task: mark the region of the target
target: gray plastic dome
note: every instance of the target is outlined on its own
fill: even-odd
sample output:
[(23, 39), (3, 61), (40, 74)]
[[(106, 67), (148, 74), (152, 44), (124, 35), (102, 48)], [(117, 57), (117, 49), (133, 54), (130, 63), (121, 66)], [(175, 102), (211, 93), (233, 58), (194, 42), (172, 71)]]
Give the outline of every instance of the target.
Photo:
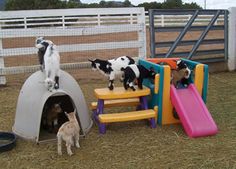
[(76, 109), (79, 120), (79, 123), (81, 128), (81, 132), (84, 136), (89, 131), (92, 126), (93, 122), (89, 114), (89, 112), (84, 96), (80, 87), (76, 81), (71, 75), (66, 72), (61, 70), (59, 82), (60, 88), (51, 92), (50, 93), (42, 82), (44, 81), (45, 77), (44, 73), (40, 71), (33, 73), (25, 82), (22, 87), (19, 95), (16, 109), (15, 120), (14, 124), (12, 128), (13, 132), (19, 136), (23, 138), (33, 140), (39, 143), (40, 128), (42, 115), (45, 104), (49, 98), (60, 96), (68, 96), (72, 103), (74, 109)]

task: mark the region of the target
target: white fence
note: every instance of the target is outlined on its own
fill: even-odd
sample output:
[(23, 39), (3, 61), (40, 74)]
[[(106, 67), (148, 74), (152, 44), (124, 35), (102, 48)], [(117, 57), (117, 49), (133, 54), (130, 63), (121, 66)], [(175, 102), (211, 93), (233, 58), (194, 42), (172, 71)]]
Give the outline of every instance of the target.
[[(154, 22), (155, 22), (155, 26), (161, 27), (170, 26), (184, 26), (188, 22), (192, 15), (177, 15), (179, 16), (173, 15), (155, 15)], [(193, 24), (194, 25), (207, 25), (211, 20), (213, 16), (214, 15), (201, 15), (196, 18)], [(224, 23), (224, 17), (222, 14), (216, 21), (214, 24), (217, 25), (223, 25)], [(149, 18), (147, 10), (145, 13), (146, 26), (149, 26)]]
[[(50, 10), (38, 10), (16, 11), (0, 11), (0, 84), (5, 84), (6, 81), (4, 75), (9, 74), (13, 74), (36, 71), (40, 67), (37, 65), (6, 67), (4, 65), (4, 58), (16, 57), (24, 55), (36, 55), (37, 51), (33, 43), (29, 46), (19, 47), (17, 46), (5, 47), (3, 40), (25, 38), (34, 38), (39, 36), (60, 37), (77, 37), (79, 38), (83, 36), (101, 36), (106, 34), (110, 34), (136, 32), (137, 34), (137, 38), (131, 38), (130, 40), (120, 41), (115, 41), (111, 38), (109, 41), (103, 42), (71, 43), (58, 45), (59, 52), (63, 53), (68, 52), (96, 51), (110, 49), (110, 50), (123, 49), (138, 49), (138, 57), (146, 57), (146, 27), (149, 23), (148, 13), (144, 13), (144, 8), (95, 8), (91, 9), (72, 9)], [(155, 17), (155, 25), (164, 27), (167, 26), (182, 26), (186, 24), (191, 16), (189, 15), (180, 15), (176, 16), (170, 15), (160, 15)], [(207, 25), (213, 16), (207, 15), (205, 16), (199, 16), (193, 24), (194, 25)], [(63, 63), (61, 68), (74, 68), (87, 67), (89, 63), (77, 63)], [(224, 19), (221, 15), (215, 24), (223, 24)]]
[(228, 61), (228, 66), (229, 70), (235, 70), (236, 68), (236, 7), (231, 7), (233, 8), (229, 8), (229, 37), (228, 39), (229, 49), (228, 56), (229, 54)]
[[(60, 13), (56, 13), (55, 10), (49, 10), (44, 14), (41, 13), (41, 11), (32, 11), (32, 16), (26, 15), (31, 12), (27, 11), (25, 15), (21, 15), (25, 12), (20, 12), (21, 14), (17, 16), (18, 11), (14, 11), (15, 15), (11, 12), (1, 12), (3, 15), (0, 21), (0, 26), (4, 29), (26, 28), (47, 27), (56, 27), (60, 28), (77, 27), (85, 27), (106, 25), (123, 24), (137, 24), (137, 13), (131, 13), (133, 12), (127, 13), (117, 15), (117, 14), (113, 15), (112, 13), (107, 13), (87, 14), (83, 15), (76, 13), (72, 14), (72, 13), (78, 11), (73, 9), (67, 10), (56, 10)], [(184, 25), (188, 22), (192, 15), (156, 15), (155, 18), (155, 25), (164, 27), (165, 26), (175, 26), (180, 25), (178, 26)], [(196, 19), (194, 25), (204, 25), (210, 21), (212, 17), (211, 15), (202, 15)], [(224, 22), (224, 18), (225, 17), (221, 16), (216, 20), (215, 25), (220, 24)], [(145, 22), (146, 26), (149, 26), (149, 18), (147, 10), (145, 13)], [(63, 12), (63, 15), (59, 12)], [(124, 10), (124, 8), (121, 9)], [(114, 10), (109, 10), (112, 11)]]
[[(29, 38), (34, 38), (39, 36), (62, 37), (68, 36), (72, 37), (77, 36), (92, 35), (99, 35), (119, 33), (136, 32), (137, 34), (137, 39), (133, 39), (124, 41), (114, 41), (111, 39), (105, 42), (87, 43), (82, 43), (64, 44), (58, 45), (59, 52), (89, 51), (109, 49), (119, 49), (138, 48), (138, 57), (142, 57), (146, 56), (146, 36), (145, 15), (144, 8), (99, 8), (97, 9), (74, 9), (52, 10), (40, 10), (18, 11), (6, 11), (0, 12), (0, 73), (0, 84), (5, 84), (6, 82), (4, 75), (9, 74), (13, 74), (34, 71), (38, 69), (38, 65), (28, 66), (4, 67), (4, 58), (15, 56), (30, 55), (36, 55), (37, 51), (33, 43), (31, 46), (23, 47), (12, 47), (8, 48), (3, 45), (4, 40), (10, 39)], [(63, 68), (76, 68), (88, 66), (88, 63), (65, 63), (60, 66)]]

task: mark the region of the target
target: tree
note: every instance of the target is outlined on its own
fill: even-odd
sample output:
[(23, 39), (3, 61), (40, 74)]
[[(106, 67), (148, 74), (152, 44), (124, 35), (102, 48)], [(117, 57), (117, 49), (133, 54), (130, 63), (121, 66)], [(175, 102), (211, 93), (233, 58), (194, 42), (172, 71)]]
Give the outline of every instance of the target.
[(7, 10), (21, 10), (38, 9), (53, 9), (62, 8), (66, 8), (66, 2), (63, 2), (59, 0), (40, 0), (42, 1), (36, 0), (7, 0), (5, 8)]
[[(81, 0), (71, 0), (67, 1), (57, 0), (7, 0), (6, 3), (5, 10), (19, 10), (40, 9), (50, 9), (71, 8), (99, 8), (104, 7), (102, 8), (113, 7), (130, 7), (135, 6), (131, 4), (130, 0), (118, 1), (113, 0), (109, 1), (102, 0), (98, 3), (90, 3), (92, 4), (81, 3)], [(159, 3), (155, 1), (150, 3), (146, 2), (139, 4), (138, 7), (144, 7), (146, 11), (147, 10), (152, 9), (176, 9), (174, 8), (183, 9), (202, 9), (200, 6), (195, 3), (182, 3), (182, 0), (166, 0), (165, 2), (161, 3)]]
[(81, 1), (79, 0), (69, 0), (69, 2), (81, 3)]
[(181, 9), (182, 7), (182, 0), (166, 0), (166, 2), (164, 2), (162, 7), (164, 8), (162, 9), (177, 9), (177, 8)]
[(149, 2), (146, 2), (139, 4), (138, 7), (144, 7), (147, 12), (149, 9), (162, 9), (162, 3), (153, 2), (147, 3)]
[(125, 0), (123, 3), (124, 8), (125, 7), (129, 7), (133, 6), (129, 0)]
[(183, 6), (184, 9), (202, 9), (202, 7), (198, 5), (198, 4), (194, 2), (195, 3), (184, 3)]
[(105, 7), (106, 3), (104, 0), (103, 0), (99, 2), (100, 7)]

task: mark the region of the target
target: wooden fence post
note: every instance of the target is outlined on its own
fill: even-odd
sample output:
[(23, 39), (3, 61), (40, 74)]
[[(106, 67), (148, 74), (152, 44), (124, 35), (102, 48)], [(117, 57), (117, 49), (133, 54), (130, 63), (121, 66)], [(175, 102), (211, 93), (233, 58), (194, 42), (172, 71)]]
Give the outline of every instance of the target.
[(138, 31), (138, 41), (141, 42), (142, 42), (142, 46), (139, 49), (139, 58), (144, 58), (148, 57), (146, 55), (146, 30), (145, 17), (145, 13), (144, 8), (140, 8), (140, 12), (141, 11), (140, 15), (136, 16), (139, 18), (137, 18), (138, 24), (141, 24), (142, 26), (142, 30), (140, 31)]

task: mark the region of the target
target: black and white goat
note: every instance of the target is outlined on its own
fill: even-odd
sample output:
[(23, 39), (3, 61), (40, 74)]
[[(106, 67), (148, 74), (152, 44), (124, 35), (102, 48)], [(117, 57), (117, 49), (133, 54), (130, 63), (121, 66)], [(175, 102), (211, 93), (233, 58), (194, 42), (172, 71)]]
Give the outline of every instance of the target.
[[(88, 60), (91, 62), (91, 66), (93, 70), (98, 70), (104, 75), (109, 77), (109, 83), (108, 88), (111, 90), (113, 90), (114, 86), (113, 84), (114, 82), (115, 76), (120, 75), (123, 77), (123, 75), (122, 69), (124, 69), (129, 65), (134, 64), (135, 62), (131, 57), (127, 56), (122, 56), (115, 59), (107, 60), (96, 59), (94, 60)], [(123, 82), (123, 78), (121, 79)]]
[(146, 69), (144, 66), (140, 65), (132, 64), (133, 65), (128, 65), (124, 70), (123, 68), (124, 74), (124, 78), (123, 85), (126, 90), (130, 87), (134, 92), (136, 90), (134, 86), (134, 82), (137, 78), (138, 87), (139, 89), (143, 89), (142, 85), (143, 81), (143, 79), (148, 78), (154, 79), (156, 74), (154, 70), (151, 67), (150, 70)]
[(50, 40), (46, 40), (42, 37), (40, 37), (36, 39), (36, 43), (35, 45), (38, 50), (38, 55), (41, 68), (42, 72), (44, 69), (45, 71), (46, 78), (44, 82), (48, 90), (51, 91), (54, 89), (58, 89), (59, 87), (60, 66), (60, 56), (55, 44), (51, 41)]
[(49, 40), (45, 40), (44, 37), (38, 37), (35, 42), (35, 46), (38, 50), (37, 55), (38, 53), (38, 58), (40, 66), (40, 71), (41, 69), (42, 73), (45, 68), (44, 61), (44, 56), (47, 48), (49, 44), (53, 44), (53, 42)]
[(177, 65), (176, 70), (172, 70), (172, 82), (176, 88), (177, 88), (179, 83), (186, 87), (189, 83), (188, 79), (190, 78), (191, 71), (188, 67), (186, 63), (182, 60), (178, 60), (177, 63)]

